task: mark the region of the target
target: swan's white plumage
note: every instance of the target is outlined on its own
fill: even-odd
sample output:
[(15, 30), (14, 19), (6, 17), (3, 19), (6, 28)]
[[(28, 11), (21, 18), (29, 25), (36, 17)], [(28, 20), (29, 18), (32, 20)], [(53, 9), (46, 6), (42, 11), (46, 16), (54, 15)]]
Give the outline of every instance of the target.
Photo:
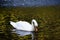
[(34, 27), (37, 27), (38, 26), (38, 22), (37, 24), (36, 20), (33, 19), (31, 24), (25, 21), (20, 21), (16, 22), (10, 21), (10, 24), (15, 28), (17, 28), (15, 30), (17, 34), (20, 34), (18, 35), (23, 36), (31, 34), (32, 36), (32, 40), (34, 40), (34, 35), (32, 31), (34, 31)]
[[(10, 21), (10, 24), (15, 28), (19, 30), (30, 31), (34, 31), (34, 29), (33, 23), (31, 24), (25, 21), (21, 21), (15, 22)], [(34, 24), (36, 26), (38, 26), (37, 22), (34, 20), (31, 21), (35, 23)]]
[(37, 27), (38, 27), (38, 24), (34, 18), (32, 21), (33, 24), (34, 21), (34, 26)]

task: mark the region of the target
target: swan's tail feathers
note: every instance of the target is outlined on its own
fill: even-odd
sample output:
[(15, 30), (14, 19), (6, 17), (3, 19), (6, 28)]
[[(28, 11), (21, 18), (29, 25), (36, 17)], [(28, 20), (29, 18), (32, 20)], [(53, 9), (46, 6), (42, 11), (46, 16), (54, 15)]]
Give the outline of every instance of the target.
[(16, 23), (11, 21), (10, 20), (10, 24), (15, 28), (16, 28)]

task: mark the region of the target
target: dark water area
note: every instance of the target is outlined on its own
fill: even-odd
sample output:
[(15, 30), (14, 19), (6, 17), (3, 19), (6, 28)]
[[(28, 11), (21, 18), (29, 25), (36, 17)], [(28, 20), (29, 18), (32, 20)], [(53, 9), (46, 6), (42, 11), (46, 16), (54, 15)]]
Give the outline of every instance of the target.
[(33, 18), (37, 20), (39, 27), (38, 25), (38, 29), (39, 29), (37, 34), (38, 34), (36, 38), (38, 39), (36, 40), (60, 40), (60, 6), (51, 6), (47, 7), (42, 7), (30, 8), (32, 7), (28, 8), (29, 7), (25, 8), (19, 8), (15, 7), (11, 8), (2, 8), (4, 7), (0, 8), (0, 40), (31, 40), (31, 35), (23, 36), (25, 37), (17, 36), (19, 35), (15, 33), (11, 33), (11, 32), (13, 28), (14, 27), (9, 24), (11, 22), (9, 21), (14, 21), (15, 22), (19, 20), (17, 19), (28, 21), (30, 24), (31, 22), (31, 21)]
[(56, 5), (60, 5), (60, 0), (0, 0), (0, 6), (43, 6)]

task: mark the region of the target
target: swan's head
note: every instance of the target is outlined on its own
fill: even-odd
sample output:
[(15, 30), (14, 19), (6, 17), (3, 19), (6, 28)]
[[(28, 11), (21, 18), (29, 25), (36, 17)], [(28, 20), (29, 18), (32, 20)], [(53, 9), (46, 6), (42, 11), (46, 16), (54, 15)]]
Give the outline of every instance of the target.
[(37, 27), (38, 25), (37, 21), (34, 19), (32, 21), (32, 25)]

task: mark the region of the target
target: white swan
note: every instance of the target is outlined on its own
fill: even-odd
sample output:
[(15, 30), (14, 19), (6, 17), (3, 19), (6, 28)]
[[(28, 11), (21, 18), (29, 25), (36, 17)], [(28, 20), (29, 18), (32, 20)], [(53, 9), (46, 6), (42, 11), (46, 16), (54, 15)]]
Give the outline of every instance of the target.
[[(20, 36), (23, 36), (31, 34), (32, 36), (33, 37), (33, 33), (32, 32), (34, 31), (34, 27), (38, 27), (38, 24), (34, 18), (31, 23), (31, 24), (25, 21), (21, 21), (15, 22), (10, 21), (10, 24), (15, 28), (17, 28), (15, 30), (17, 34), (20, 34)], [(33, 40), (33, 38), (32, 39)]]

